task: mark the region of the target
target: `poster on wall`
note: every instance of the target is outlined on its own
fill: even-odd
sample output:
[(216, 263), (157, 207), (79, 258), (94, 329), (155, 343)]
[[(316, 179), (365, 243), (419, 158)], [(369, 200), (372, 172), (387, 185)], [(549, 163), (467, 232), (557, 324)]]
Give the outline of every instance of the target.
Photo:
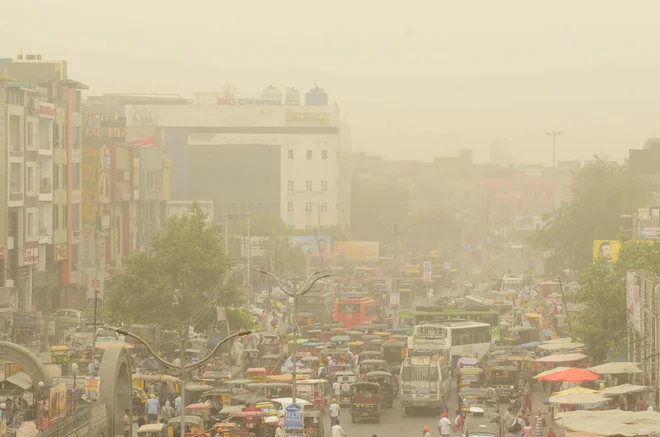
[(56, 420), (64, 418), (66, 415), (66, 402), (67, 396), (66, 387), (66, 383), (62, 383), (54, 386), (50, 388), (49, 397), (49, 418), (50, 422), (56, 421)]
[(379, 258), (379, 242), (335, 242), (333, 250), (335, 258), (338, 260), (354, 260), (365, 261), (370, 260), (377, 261)]
[(620, 249), (620, 242), (617, 240), (593, 240), (593, 252), (594, 264), (601, 258), (606, 262), (610, 264), (613, 264), (617, 262)]
[(304, 252), (306, 256), (311, 258), (320, 256), (325, 259), (331, 258), (331, 238), (328, 236), (292, 236), (289, 240), (290, 245), (299, 247)]

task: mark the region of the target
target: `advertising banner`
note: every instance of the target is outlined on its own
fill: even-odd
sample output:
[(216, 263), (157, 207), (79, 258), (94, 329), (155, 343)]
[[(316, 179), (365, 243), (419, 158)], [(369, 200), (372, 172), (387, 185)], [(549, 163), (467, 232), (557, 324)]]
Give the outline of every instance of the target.
[(641, 310), (640, 287), (640, 278), (632, 272), (628, 271), (626, 281), (626, 299), (628, 320), (630, 325), (639, 333), (641, 330)]
[(52, 386), (49, 393), (49, 418), (50, 422), (52, 422), (65, 417), (66, 415), (66, 404), (67, 396), (66, 383), (65, 383)]
[(99, 397), (99, 393), (100, 379), (99, 377), (85, 377), (85, 391), (82, 397), (85, 401), (92, 402), (97, 401)]
[(328, 236), (292, 236), (289, 240), (290, 245), (299, 247), (306, 255), (308, 257), (319, 257), (319, 255), (325, 259), (330, 258), (331, 254), (331, 238)]
[(640, 235), (642, 239), (657, 239), (660, 235), (660, 226), (642, 226), (641, 228)]
[(429, 261), (425, 261), (423, 264), (423, 271), (424, 279), (428, 281), (432, 280), (432, 263)]
[(379, 260), (379, 242), (334, 242), (334, 254), (336, 259), (341, 260), (358, 260), (362, 261), (367, 260)]
[(95, 253), (96, 243), (94, 238), (95, 232), (92, 228), (87, 230), (82, 230), (80, 233), (79, 258), (79, 267), (83, 269), (89, 269), (95, 267)]
[(608, 263), (613, 264), (618, 261), (618, 256), (620, 249), (620, 241), (616, 240), (593, 240), (593, 252), (594, 264), (600, 259), (598, 258), (602, 258)]

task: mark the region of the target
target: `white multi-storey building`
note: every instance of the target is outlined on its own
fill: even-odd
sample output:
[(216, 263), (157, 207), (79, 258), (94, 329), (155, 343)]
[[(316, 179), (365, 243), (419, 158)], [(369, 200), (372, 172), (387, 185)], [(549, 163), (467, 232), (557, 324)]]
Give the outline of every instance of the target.
[(341, 121), (339, 107), (327, 104), (327, 96), (321, 89), (313, 89), (306, 96), (307, 105), (301, 105), (296, 90), (289, 90), (285, 100), (276, 88), (270, 87), (257, 99), (235, 97), (230, 93), (197, 93), (192, 101), (181, 103), (161, 102), (124, 106), (127, 126), (127, 143), (153, 137), (158, 147), (162, 147), (172, 163), (171, 180), (171, 200), (213, 200), (216, 221), (227, 213), (276, 214), (288, 225), (307, 229), (331, 225), (346, 226), (350, 221), (350, 139), (348, 127)]

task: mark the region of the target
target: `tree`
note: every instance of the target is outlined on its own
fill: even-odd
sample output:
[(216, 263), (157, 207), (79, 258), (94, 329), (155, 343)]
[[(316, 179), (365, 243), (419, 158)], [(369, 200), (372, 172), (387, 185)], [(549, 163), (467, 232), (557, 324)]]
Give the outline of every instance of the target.
[(532, 243), (545, 249), (553, 249), (556, 258), (565, 262), (573, 271), (592, 264), (592, 254), (593, 240), (615, 239), (623, 223), (621, 216), (635, 211), (650, 198), (653, 186), (649, 181), (634, 174), (627, 169), (615, 163), (602, 161), (598, 161), (584, 167), (578, 174), (575, 185), (573, 202), (562, 204), (553, 214), (546, 217), (546, 227), (532, 237)]
[(190, 207), (188, 215), (170, 217), (165, 221), (163, 229), (153, 236), (151, 242), (151, 253), (136, 252), (123, 260), (124, 269), (109, 282), (106, 306), (106, 318), (112, 322), (140, 323), (145, 324), (158, 323), (164, 328), (184, 328), (192, 326), (202, 330), (215, 320), (215, 306), (230, 307), (242, 303), (241, 296), (230, 279), (229, 267), (222, 249), (222, 232), (217, 224), (207, 222), (205, 214), (196, 203)]

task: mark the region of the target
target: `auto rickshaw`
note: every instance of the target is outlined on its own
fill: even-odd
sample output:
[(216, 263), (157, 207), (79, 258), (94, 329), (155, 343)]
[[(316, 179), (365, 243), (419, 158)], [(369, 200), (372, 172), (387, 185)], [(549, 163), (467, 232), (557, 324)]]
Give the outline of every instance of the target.
[(335, 334), (331, 331), (322, 331), (319, 336), (319, 341), (327, 343)]
[(280, 339), (278, 335), (270, 333), (261, 334), (261, 337), (258, 348), (261, 351), (262, 355), (269, 354), (275, 354), (280, 352), (281, 348)]
[(375, 334), (366, 334), (361, 337), (361, 341), (365, 342), (365, 344), (368, 344), (370, 341), (380, 339), (380, 336), (379, 336)]
[(232, 414), (229, 418), (228, 422), (236, 424), (235, 434), (231, 437), (247, 437), (252, 434), (257, 435), (261, 435), (264, 423), (264, 418), (270, 416), (270, 414), (255, 408), (244, 408), (243, 411)]
[(336, 326), (331, 328), (330, 327), (330, 331), (334, 333), (336, 335), (339, 333), (348, 332), (349, 330), (350, 329), (343, 326)]
[(194, 403), (198, 403), (199, 400), (204, 393), (209, 391), (213, 389), (213, 386), (206, 384), (200, 384), (188, 383), (185, 387), (186, 402)]
[(412, 300), (412, 289), (406, 288), (400, 288), (399, 291), (399, 306), (403, 308), (408, 308), (411, 306)]
[[(179, 378), (170, 375), (162, 374), (149, 374), (137, 373), (132, 375), (132, 381), (133, 385), (147, 391), (147, 385), (156, 384), (161, 387), (162, 390), (165, 390), (173, 394), (179, 393)], [(161, 390), (154, 390), (154, 394), (157, 391), (160, 395)]]
[(475, 403), (482, 403), (494, 405), (498, 405), (497, 393), (492, 389), (464, 387), (458, 391), (458, 400), (459, 408), (462, 414), (466, 415), (469, 411), (470, 404)]
[(355, 355), (356, 355), (360, 354), (363, 350), (364, 349), (365, 343), (361, 341), (353, 341), (348, 343), (349, 350)]
[(367, 350), (375, 350), (380, 351), (382, 345), (384, 341), (380, 338), (376, 339), (370, 340), (365, 346), (366, 351)]
[(210, 370), (205, 372), (204, 372), (201, 379), (208, 381), (210, 381), (210, 385), (219, 384), (232, 379), (232, 375), (231, 371), (225, 370)]
[[(290, 383), (293, 381), (293, 374), (282, 374), (280, 375), (271, 375), (267, 376), (267, 382), (271, 382)], [(295, 378), (297, 382), (298, 381), (309, 379), (309, 375), (297, 373)]]
[(393, 406), (394, 398), (394, 389), (395, 379), (391, 373), (383, 371), (374, 371), (366, 374), (364, 380), (367, 382), (373, 382), (379, 384), (382, 403), (383, 407), (390, 408)]
[(469, 420), (465, 422), (464, 431), (464, 437), (502, 437), (501, 429), (500, 425), (486, 420), (482, 421)]
[(222, 385), (222, 387), (228, 388), (232, 390), (246, 389), (247, 384), (252, 383), (252, 381), (248, 379), (237, 379), (235, 380), (225, 381)]
[(365, 350), (359, 354), (359, 362), (370, 359), (383, 359), (383, 353), (379, 350)]
[(343, 405), (350, 405), (351, 399), (351, 392), (352, 386), (356, 381), (357, 378), (354, 372), (350, 371), (343, 371), (341, 372), (337, 372), (334, 374), (336, 383), (337, 381), (340, 385), (340, 394), (336, 398), (340, 406)]
[(351, 337), (351, 341), (360, 341), (362, 337), (364, 334), (363, 332), (354, 330), (350, 330), (352, 331), (347, 331), (342, 334), (347, 335), (348, 335)]
[(313, 404), (314, 408), (324, 412), (328, 405), (328, 397), (331, 391), (330, 387), (327, 381), (323, 379), (308, 379), (297, 382), (297, 392), (300, 396), (302, 398)]
[(140, 427), (137, 432), (138, 437), (168, 437), (168, 431), (166, 425), (163, 423), (155, 423), (153, 424), (146, 424)]
[(303, 335), (312, 342), (320, 342), (320, 335), (322, 331), (319, 329), (310, 329), (305, 331)]
[(475, 367), (463, 367), (458, 370), (457, 379), (457, 393), (462, 387), (479, 388), (483, 388), (485, 384), (484, 377), (484, 373), (482, 369)]
[(216, 437), (232, 437), (236, 435), (236, 424), (228, 422), (223, 422), (215, 424), (216, 432)]
[(275, 398), (290, 397), (292, 394), (292, 389), (291, 384), (288, 383), (270, 382), (268, 383), (253, 383), (248, 385), (247, 389), (252, 393), (263, 396), (269, 399)]
[(324, 343), (304, 343), (306, 344), (299, 345), (298, 348), (298, 352), (304, 352), (312, 355), (318, 357), (321, 349), (325, 348), (326, 344)]
[(375, 371), (383, 371), (388, 372), (389, 370), (387, 364), (384, 360), (380, 359), (370, 359), (361, 361), (358, 367), (358, 378), (364, 377), (367, 373)]
[(262, 383), (266, 382), (266, 376), (267, 372), (265, 368), (261, 367), (257, 367), (259, 368), (249, 368), (247, 371), (247, 377), (250, 381), (258, 383)]
[(330, 339), (330, 343), (334, 343), (338, 345), (344, 346), (350, 342), (351, 341), (351, 337), (347, 335), (335, 335)]
[(320, 351), (320, 356), (323, 361), (323, 365), (328, 365), (327, 360), (328, 355), (336, 362), (346, 362), (347, 360), (349, 349), (347, 348), (327, 348)]
[(245, 370), (249, 368), (255, 367), (259, 365), (259, 359), (260, 353), (258, 349), (243, 349), (243, 369)]
[(488, 386), (494, 388), (497, 393), (500, 400), (504, 399), (507, 400), (512, 398), (518, 395), (519, 385), (519, 370), (516, 366), (506, 365), (501, 366), (494, 366), (490, 372)]
[(374, 334), (379, 336), (379, 337), (385, 341), (389, 339), (393, 334), (391, 332), (385, 331), (375, 331)]
[[(205, 430), (204, 422), (203, 418), (195, 415), (185, 415), (184, 419), (185, 421), (186, 434), (203, 434)], [(181, 419), (178, 415), (177, 417), (170, 418), (167, 424), (167, 437), (176, 437), (180, 436), (180, 429)]]
[(206, 403), (200, 403), (191, 404), (186, 406), (184, 410), (186, 416), (196, 416), (202, 419), (206, 423), (208, 423), (210, 419), (210, 405)]
[(260, 361), (261, 365), (266, 371), (266, 375), (276, 375), (280, 373), (281, 364), (283, 363), (284, 359), (282, 354), (266, 354), (261, 357)]
[(362, 419), (367, 419), (374, 420), (378, 423), (382, 414), (380, 394), (380, 387), (377, 383), (365, 382), (355, 382), (352, 387), (352, 392), (350, 412), (352, 423)]
[(321, 412), (313, 410), (309, 410), (305, 409), (303, 412), (304, 430), (303, 435), (305, 436), (324, 437), (324, 430), (323, 417)]
[(304, 327), (311, 327), (314, 325), (313, 321), (314, 317), (314, 313), (310, 312), (298, 312), (296, 315), (296, 320), (297, 326)]
[(200, 397), (200, 402), (204, 403), (208, 401), (210, 404), (211, 410), (211, 414), (216, 414), (223, 409), (223, 407), (227, 405), (231, 405), (232, 395), (233, 397), (232, 389), (228, 387), (217, 387), (203, 393)]
[(407, 344), (402, 342), (389, 340), (381, 344), (381, 350), (383, 358), (386, 362), (391, 363), (399, 364), (405, 359), (407, 351)]

